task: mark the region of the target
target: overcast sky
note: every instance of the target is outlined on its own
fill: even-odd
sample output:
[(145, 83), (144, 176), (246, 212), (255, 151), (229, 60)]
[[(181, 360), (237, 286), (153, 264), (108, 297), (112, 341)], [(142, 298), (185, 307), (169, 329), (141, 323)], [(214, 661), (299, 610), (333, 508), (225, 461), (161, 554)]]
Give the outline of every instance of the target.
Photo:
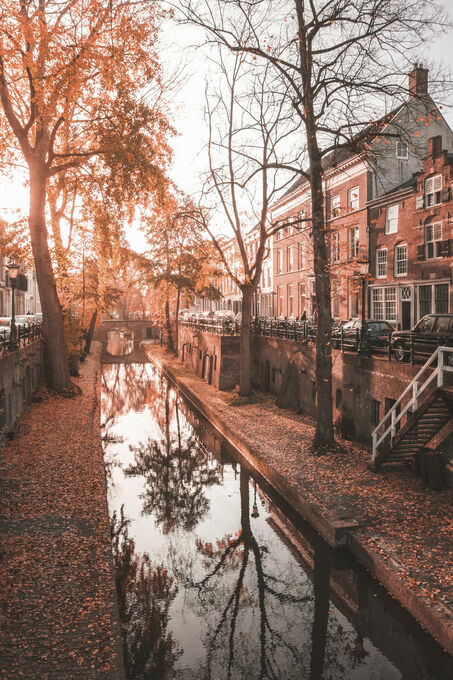
[[(185, 27), (169, 25), (164, 30), (162, 57), (166, 70), (171, 73), (183, 66), (183, 77), (172, 97), (170, 107), (174, 126), (179, 134), (171, 142), (174, 152), (171, 176), (179, 188), (188, 194), (196, 193), (200, 186), (199, 174), (206, 169), (206, 132), (203, 116), (205, 80), (209, 73), (209, 63), (206, 49), (202, 47), (195, 49), (193, 43), (202, 41), (200, 35)], [(28, 207), (28, 193), (18, 176), (14, 181), (0, 180), (0, 218), (13, 219), (14, 211), (19, 210), (26, 214)], [(428, 57), (443, 62), (453, 71), (453, 29), (429, 47)], [(130, 238), (132, 247), (140, 251), (145, 250), (145, 241), (135, 229)], [(453, 128), (453, 107), (442, 111)], [(453, 0), (445, 0), (448, 7)], [(424, 55), (420, 55), (419, 61), (423, 60)]]

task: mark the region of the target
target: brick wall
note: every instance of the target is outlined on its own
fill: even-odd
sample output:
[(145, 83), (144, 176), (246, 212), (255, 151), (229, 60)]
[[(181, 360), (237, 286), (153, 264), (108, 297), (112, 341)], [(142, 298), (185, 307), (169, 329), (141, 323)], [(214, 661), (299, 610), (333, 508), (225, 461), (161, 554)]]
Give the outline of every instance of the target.
[(239, 348), (240, 338), (236, 336), (223, 336), (213, 333), (201, 332), (186, 326), (180, 326), (178, 347), (180, 360), (196, 374), (202, 377), (209, 383), (222, 390), (230, 389), (239, 383)]

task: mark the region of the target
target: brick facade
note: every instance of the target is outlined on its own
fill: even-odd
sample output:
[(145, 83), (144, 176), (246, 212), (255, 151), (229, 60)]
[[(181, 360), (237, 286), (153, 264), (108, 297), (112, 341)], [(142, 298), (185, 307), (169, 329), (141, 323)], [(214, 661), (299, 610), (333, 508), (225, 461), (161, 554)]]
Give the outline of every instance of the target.
[(383, 197), (369, 203), (370, 243), (370, 271), (372, 278), (370, 285), (370, 315), (374, 318), (383, 318), (401, 329), (411, 328), (424, 314), (435, 312), (451, 312), (453, 308), (452, 270), (453, 262), (453, 195), (453, 153), (444, 147), (442, 136), (435, 136), (428, 141), (427, 154), (423, 161), (422, 168), (408, 183)]

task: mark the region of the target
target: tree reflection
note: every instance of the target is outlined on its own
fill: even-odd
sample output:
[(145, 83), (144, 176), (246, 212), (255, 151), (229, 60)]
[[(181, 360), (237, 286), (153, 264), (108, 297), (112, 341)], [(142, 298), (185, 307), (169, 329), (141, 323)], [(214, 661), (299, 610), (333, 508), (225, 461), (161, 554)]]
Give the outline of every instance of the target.
[(135, 464), (131, 465), (124, 471), (127, 476), (142, 476), (145, 481), (145, 488), (142, 495), (143, 513), (152, 514), (164, 533), (169, 533), (179, 528), (188, 531), (192, 530), (196, 525), (209, 511), (209, 501), (204, 492), (205, 488), (220, 483), (222, 475), (222, 469), (200, 442), (191, 428), (181, 428), (179, 407), (176, 400), (171, 399), (170, 390), (166, 388), (164, 402), (164, 418), (161, 424), (159, 437), (149, 437), (147, 441), (131, 448), (135, 456)]
[[(249, 477), (246, 470), (240, 469), (241, 527), (235, 536), (226, 536), (215, 545), (197, 540), (197, 551), (205, 560), (205, 567), (211, 568), (201, 581), (186, 580), (186, 586), (197, 590), (199, 603), (206, 612), (210, 607), (219, 612), (217, 623), (207, 640), (207, 678), (217, 677), (212, 668), (225, 668), (227, 678), (238, 677), (256, 677), (256, 664), (258, 652), (260, 678), (284, 678), (288, 657), (293, 658), (290, 667), (301, 669), (303, 665), (303, 655), (301, 649), (292, 644), (279, 629), (277, 622), (281, 623), (281, 609), (288, 605), (298, 607), (310, 597), (302, 592), (290, 577), (276, 576), (266, 568), (267, 548), (259, 544), (253, 533), (250, 521), (250, 495)], [(257, 634), (259, 641), (258, 651), (253, 643), (253, 634)], [(258, 613), (257, 625), (250, 627), (251, 622), (256, 620), (251, 611)], [(279, 614), (275, 616), (274, 607), (280, 608)], [(223, 608), (219, 610), (217, 604), (224, 601)], [(244, 623), (248, 629), (246, 638), (244, 632)], [(184, 574), (179, 574), (180, 579), (184, 579)], [(234, 579), (228, 574), (237, 574)], [(240, 612), (242, 621), (238, 624)]]
[(130, 521), (125, 518), (122, 506), (119, 517), (114, 513), (111, 520), (111, 527), (116, 588), (121, 624), (124, 663), (127, 677), (136, 680), (162, 680), (173, 676), (175, 661), (181, 653), (177, 648), (171, 633), (167, 632), (170, 605), (177, 593), (177, 587), (165, 568), (161, 565), (154, 568), (147, 553), (140, 555), (136, 553), (134, 540), (127, 535)]

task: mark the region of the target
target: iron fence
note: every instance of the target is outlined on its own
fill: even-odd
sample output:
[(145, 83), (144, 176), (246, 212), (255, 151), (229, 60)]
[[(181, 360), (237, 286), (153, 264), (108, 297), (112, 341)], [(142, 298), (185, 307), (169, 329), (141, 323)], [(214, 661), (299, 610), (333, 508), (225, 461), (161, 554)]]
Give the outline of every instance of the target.
[[(16, 326), (16, 341), (18, 348), (23, 347), (33, 342), (41, 337), (41, 328), (39, 323), (33, 323), (35, 324), (19, 325)], [(4, 354), (10, 350), (10, 332), (5, 330), (6, 331), (0, 331), (0, 354)]]

